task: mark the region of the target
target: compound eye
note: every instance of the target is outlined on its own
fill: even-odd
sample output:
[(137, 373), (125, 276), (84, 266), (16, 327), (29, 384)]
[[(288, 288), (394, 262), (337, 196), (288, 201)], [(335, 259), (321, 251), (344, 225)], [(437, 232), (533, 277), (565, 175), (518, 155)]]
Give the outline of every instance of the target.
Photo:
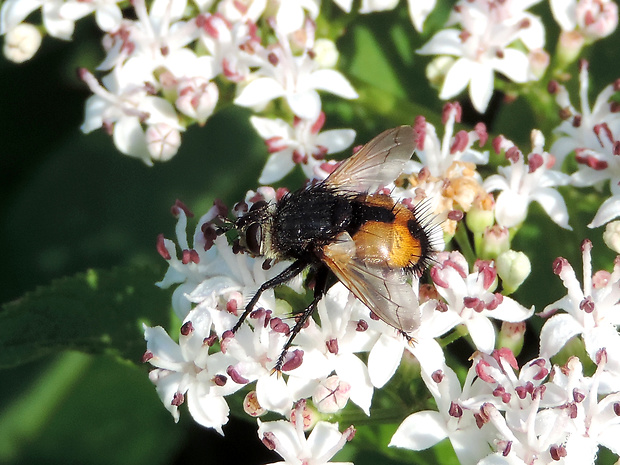
[(263, 208), (268, 205), (268, 204), (269, 203), (264, 200), (259, 200), (253, 204), (249, 211), (255, 211)]
[(245, 233), (245, 240), (248, 251), (254, 255), (261, 255), (262, 235), (262, 228), (260, 223), (252, 223), (247, 229)]

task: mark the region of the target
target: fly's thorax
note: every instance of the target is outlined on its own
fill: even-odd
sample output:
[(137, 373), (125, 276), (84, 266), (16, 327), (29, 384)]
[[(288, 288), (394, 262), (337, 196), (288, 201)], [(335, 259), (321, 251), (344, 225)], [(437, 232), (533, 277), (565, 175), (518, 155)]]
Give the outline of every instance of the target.
[(265, 201), (259, 201), (254, 203), (248, 212), (237, 219), (235, 223), (235, 228), (239, 234), (239, 244), (246, 250), (253, 255), (258, 256), (264, 256), (271, 259), (277, 258), (273, 253), (271, 243), (273, 224), (273, 220), (276, 208), (276, 204)]

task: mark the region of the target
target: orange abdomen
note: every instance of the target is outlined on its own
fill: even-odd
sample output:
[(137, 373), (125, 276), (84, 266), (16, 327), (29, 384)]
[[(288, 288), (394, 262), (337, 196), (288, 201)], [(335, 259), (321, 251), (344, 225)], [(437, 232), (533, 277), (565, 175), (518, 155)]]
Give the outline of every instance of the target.
[(394, 220), (389, 222), (367, 220), (352, 237), (356, 245), (356, 255), (358, 259), (378, 265), (384, 265), (390, 268), (404, 268), (415, 267), (423, 256), (423, 246), (420, 240), (415, 237), (419, 224), (414, 213), (401, 204), (395, 202), (389, 196), (366, 196), (365, 203), (389, 209), (394, 215)]

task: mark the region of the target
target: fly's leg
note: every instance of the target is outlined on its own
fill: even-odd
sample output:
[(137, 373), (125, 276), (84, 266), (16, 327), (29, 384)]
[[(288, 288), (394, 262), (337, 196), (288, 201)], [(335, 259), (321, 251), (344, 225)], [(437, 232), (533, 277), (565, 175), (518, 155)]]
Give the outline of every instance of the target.
[(293, 340), (304, 326), (309, 317), (313, 314), (319, 302), (326, 292), (327, 288), (327, 278), (329, 273), (327, 266), (321, 266), (317, 271), (315, 283), (314, 296), (312, 301), (296, 318), (296, 322), (291, 332), (287, 341), (284, 346), (275, 366), (272, 371), (272, 374), (275, 373), (280, 376), (288, 350), (292, 344)]
[(292, 279), (303, 271), (308, 265), (307, 261), (298, 259), (278, 275), (262, 284), (246, 306), (244, 312), (231, 330), (233, 334), (239, 329), (258, 301), (263, 292), (285, 283)]

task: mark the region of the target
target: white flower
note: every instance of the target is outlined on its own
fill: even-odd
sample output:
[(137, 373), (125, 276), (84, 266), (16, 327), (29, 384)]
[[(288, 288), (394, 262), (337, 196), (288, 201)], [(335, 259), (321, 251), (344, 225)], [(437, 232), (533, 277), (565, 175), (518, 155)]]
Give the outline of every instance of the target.
[(326, 155), (340, 152), (351, 145), (355, 137), (355, 130), (349, 129), (331, 130), (320, 132), (325, 120), (325, 115), (322, 111), (316, 121), (297, 119), (292, 127), (280, 119), (272, 119), (253, 116), (249, 120), (260, 135), (264, 139), (270, 153), (269, 158), (259, 178), (259, 184), (269, 184), (279, 180), (291, 171), (297, 163), (301, 166), (307, 178), (317, 178), (317, 167), (323, 163)]
[(352, 440), (356, 430), (351, 426), (341, 434), (338, 429), (338, 425), (322, 421), (317, 423), (308, 437), (304, 433), (302, 420), (295, 423), (283, 420), (270, 422), (262, 422), (258, 420), (259, 427), (258, 432), (259, 437), (268, 448), (277, 452), (285, 460), (272, 465), (324, 465), (330, 463), (336, 465), (352, 465), (352, 462), (332, 462), (328, 461), (347, 443), (345, 442)]
[(139, 158), (148, 165), (153, 165), (143, 125), (149, 126), (161, 123), (177, 130), (181, 130), (176, 113), (170, 103), (165, 99), (150, 95), (149, 89), (143, 82), (139, 85), (120, 86), (120, 82), (125, 81), (121, 74), (123, 70), (119, 67), (102, 79), (104, 86), (100, 84), (91, 73), (84, 69), (80, 70), (80, 76), (94, 94), (86, 101), (85, 117), (81, 129), (85, 134), (101, 127), (108, 129), (112, 134), (115, 145), (124, 154)]
[(405, 448), (418, 451), (428, 449), (448, 437), (460, 462), (462, 465), (474, 464), (488, 452), (487, 432), (479, 428), (474, 417), (475, 410), (463, 409), (460, 405), (460, 399), (467, 399), (467, 392), (462, 392), (460, 383), (454, 371), (444, 364), (439, 364), (432, 373), (422, 372), (422, 379), (434, 398), (437, 406), (437, 411), (425, 410), (414, 413), (406, 418), (397, 429), (388, 446)]
[(218, 15), (205, 14), (198, 17), (196, 22), (200, 29), (200, 39), (211, 55), (213, 63), (212, 75), (222, 74), (229, 80), (233, 82), (241, 82), (249, 76), (251, 67), (259, 67), (262, 63), (261, 57), (257, 56), (257, 51), (262, 49), (260, 39), (257, 35), (257, 25), (249, 21), (245, 22), (239, 21), (230, 23)]
[(286, 35), (298, 30), (303, 27), (307, 14), (310, 19), (315, 20), (319, 13), (320, 5), (320, 0), (288, 0), (278, 2), (277, 12), (275, 16), (275, 21), (280, 32)]
[(413, 25), (418, 32), (422, 32), (424, 23), (429, 14), (433, 11), (436, 5), (436, 0), (423, 1), (417, 0), (408, 0), (408, 5), (410, 17)]
[(6, 34), (12, 29), (21, 23), (34, 11), (41, 8), (43, 24), (46, 30), (51, 36), (65, 40), (70, 40), (74, 30), (74, 22), (61, 16), (60, 10), (64, 2), (63, 0), (6, 0), (2, 5), (0, 12), (0, 35)]
[(476, 1), (461, 1), (453, 12), (449, 24), (460, 24), (462, 29), (446, 29), (437, 33), (417, 52), (426, 55), (448, 55), (457, 57), (447, 73), (439, 97), (443, 99), (452, 98), (468, 86), (470, 98), (475, 109), (482, 113), (486, 110), (494, 88), (494, 73), (498, 71), (514, 82), (523, 83), (533, 78), (528, 57), (524, 52), (508, 46), (520, 39), (529, 50), (540, 49), (544, 44), (544, 31), (542, 23), (539, 18), (524, 11), (539, 0), (494, 2)]
[(296, 379), (289, 378), (289, 385), (295, 398), (307, 397), (312, 394), (318, 385), (334, 371), (341, 380), (352, 386), (349, 392), (351, 401), (360, 407), (369, 416), (374, 389), (366, 365), (354, 353), (369, 349), (370, 342), (377, 337), (372, 331), (358, 331), (358, 320), (351, 318), (354, 307), (363, 306), (342, 284), (335, 284), (318, 304), (317, 309), (321, 325), (319, 326), (311, 320), (309, 325), (301, 331), (294, 342), (304, 351), (303, 364), (291, 373)]
[(620, 262), (615, 262), (613, 272), (599, 271), (593, 275), (591, 261), (591, 242), (587, 240), (582, 243), (583, 265), (583, 286), (579, 283), (574, 270), (565, 258), (557, 258), (553, 265), (554, 273), (560, 277), (568, 292), (566, 296), (545, 307), (540, 316), (547, 317), (551, 315), (558, 309), (567, 312), (554, 315), (545, 322), (540, 332), (540, 352), (543, 357), (549, 358), (556, 354), (573, 336), (581, 335), (587, 352), (591, 359), (596, 362), (599, 350), (605, 349), (608, 355), (608, 370), (620, 375), (620, 335), (617, 330), (620, 323)]
[(205, 124), (207, 119), (213, 112), (217, 104), (219, 96), (219, 91), (217, 86), (214, 82), (201, 77), (195, 77), (193, 78), (180, 78), (178, 85), (178, 96), (175, 105), (182, 113), (196, 120), (201, 125)]
[(493, 318), (504, 321), (517, 322), (523, 321), (533, 314), (534, 308), (528, 309), (522, 306), (514, 300), (499, 293), (493, 293), (497, 283), (497, 273), (494, 267), (488, 262), (481, 262), (477, 264), (478, 269), (473, 273), (468, 273), (468, 265), (464, 257), (458, 252), (442, 252), (436, 256), (437, 265), (431, 267), (431, 277), (439, 294), (445, 299), (445, 304), (438, 304), (438, 319), (443, 320), (445, 332), (459, 324), (465, 324), (477, 349), (485, 353), (489, 353), (495, 348), (495, 329), (489, 318)]
[(462, 109), (459, 103), (447, 102), (442, 113), (442, 121), (445, 126), (441, 140), (434, 126), (422, 116), (415, 117), (414, 130), (416, 134), (416, 144), (415, 155), (421, 161), (411, 160), (406, 163), (403, 173), (407, 175), (407, 182), (404, 188), (396, 187), (392, 197), (411, 198), (416, 204), (421, 202), (428, 217), (433, 217), (447, 235), (454, 235), (458, 222), (448, 216), (454, 210), (468, 212), (476, 200), (480, 201), (489, 195), (482, 187), (482, 178), (476, 170), (476, 164), (486, 164), (488, 160), (488, 151), (481, 152), (474, 149), (473, 145), (477, 142), (480, 147), (484, 146), (488, 139), (485, 124), (477, 123), (472, 131), (461, 130), (455, 133), (455, 123), (460, 122)]
[(525, 219), (530, 201), (537, 201), (556, 224), (568, 230), (573, 230), (568, 224), (568, 213), (566, 205), (562, 197), (553, 187), (568, 184), (570, 177), (565, 174), (552, 169), (555, 162), (553, 156), (543, 150), (544, 138), (541, 132), (537, 130), (532, 130), (532, 152), (527, 156), (528, 164), (523, 155), (513, 143), (503, 137), (495, 147), (498, 154), (500, 148), (506, 151), (506, 158), (512, 163), (508, 167), (498, 167), (499, 174), (488, 177), (484, 182), (484, 188), (489, 192), (501, 190), (496, 200), (495, 213), (498, 224), (509, 228), (520, 225)]
[[(566, 402), (567, 395), (572, 395), (572, 391), (547, 384), (542, 384), (549, 374), (549, 361), (542, 359), (536, 359), (524, 365), (518, 375), (514, 372), (520, 367), (511, 351), (506, 348), (494, 351), (491, 356), (477, 351), (472, 357), (473, 363), (467, 374), (462, 390), (454, 372), (444, 365), (439, 367), (430, 376), (423, 373), (423, 379), (436, 400), (438, 412), (428, 411), (415, 413), (406, 419), (394, 435), (391, 444), (416, 450), (426, 449), (448, 436), (461, 464), (505, 464), (552, 463), (552, 455), (558, 451), (574, 427), (570, 409)], [(489, 456), (489, 450), (498, 451)]]
[(560, 137), (552, 145), (550, 152), (555, 155), (558, 161), (558, 166), (562, 166), (564, 160), (567, 155), (579, 148), (584, 149), (600, 150), (602, 141), (597, 128), (604, 124), (609, 128), (612, 134), (618, 134), (620, 130), (620, 114), (616, 111), (617, 105), (611, 99), (618, 90), (618, 82), (607, 85), (598, 95), (593, 106), (589, 105), (589, 80), (588, 63), (584, 61), (580, 65), (579, 82), (579, 101), (580, 111), (572, 105), (569, 94), (565, 87), (554, 82), (552, 89), (557, 103), (560, 107), (560, 114), (565, 115), (565, 119), (553, 132)]
[(7, 31), (4, 39), (3, 50), (4, 56), (8, 59), (16, 63), (22, 63), (32, 58), (39, 48), (42, 40), (41, 34), (35, 27), (27, 23), (21, 23)]
[[(225, 18), (232, 23), (245, 23), (248, 21), (255, 23), (263, 13), (267, 5), (267, 0), (222, 0), (217, 5), (218, 12)], [(206, 11), (207, 7), (201, 7), (201, 11)], [(200, 2), (204, 2), (204, 0), (200, 0)], [(207, 0), (210, 2), (213, 0)]]
[(190, 413), (196, 422), (204, 426), (211, 427), (223, 435), (222, 426), (228, 422), (229, 407), (223, 397), (238, 390), (241, 386), (234, 383), (223, 374), (230, 362), (230, 357), (221, 353), (209, 354), (209, 346), (204, 341), (210, 334), (211, 320), (207, 312), (190, 312), (182, 328), (177, 345), (161, 327), (144, 327), (147, 350), (143, 358), (157, 368), (149, 372), (149, 377), (156, 386), (157, 391), (164, 405), (178, 422), (179, 418), (178, 407), (187, 400)]
[(608, 180), (612, 196), (605, 201), (598, 210), (589, 227), (597, 227), (620, 215), (620, 187), (618, 183), (620, 179), (620, 145), (607, 123), (602, 123), (594, 127), (594, 133), (598, 136), (599, 145), (598, 149), (580, 148), (575, 149), (576, 160), (579, 164), (579, 169), (571, 176), (574, 186), (592, 186), (601, 187)]
[[(372, 385), (377, 388), (381, 388), (393, 377), (401, 363), (405, 349), (409, 351), (417, 360), (422, 370), (430, 373), (438, 366), (444, 363), (444, 353), (435, 338), (439, 337), (449, 330), (437, 317), (439, 312), (434, 311), (437, 304), (436, 300), (412, 301), (409, 311), (420, 314), (420, 323), (419, 328), (407, 335), (411, 338), (410, 342), (396, 329), (372, 314), (369, 315), (369, 309), (358, 301), (352, 307), (351, 321), (355, 323), (355, 328), (358, 333), (364, 334), (366, 339), (361, 339), (364, 343), (359, 350), (368, 351), (368, 372)], [(412, 285), (416, 298), (420, 299), (419, 280), (412, 277)]]
[(488, 135), (483, 124), (477, 125), (475, 129), (469, 132), (462, 130), (455, 133), (455, 121), (460, 123), (462, 109), (459, 103), (449, 103), (444, 106), (442, 121), (445, 125), (443, 137), (440, 141), (434, 126), (421, 117), (416, 118), (415, 130), (417, 137), (417, 141), (415, 153), (420, 162), (410, 161), (406, 168), (406, 172), (416, 172), (425, 167), (429, 170), (431, 175), (438, 177), (447, 177), (447, 173), (456, 161), (466, 162), (481, 165), (487, 164), (489, 159), (489, 151), (481, 152), (473, 149), (473, 144), (477, 141), (481, 147), (487, 142)]
[(615, 2), (608, 0), (551, 0), (550, 4), (553, 15), (563, 31), (578, 31), (591, 41), (606, 37), (615, 31), (618, 23), (618, 8)]
[[(219, 214), (226, 213), (216, 206), (212, 208), (198, 220), (193, 236), (192, 246), (188, 241), (186, 230), (189, 210), (178, 201), (173, 208), (173, 212), (178, 218), (176, 229), (177, 244), (161, 235), (158, 242), (158, 252), (167, 260), (169, 267), (163, 279), (157, 285), (163, 288), (178, 285), (173, 294), (172, 305), (179, 318), (185, 318), (194, 303), (209, 310), (214, 321), (216, 333), (220, 336), (237, 322), (237, 314), (262, 283), (281, 272), (287, 264), (283, 261), (266, 271), (262, 267), (264, 260), (252, 258), (247, 254), (234, 254), (225, 236), (217, 236), (214, 226), (210, 222)], [(275, 310), (276, 302), (272, 291), (265, 291), (256, 306)], [(179, 258), (177, 248), (181, 251)]]
[(351, 85), (340, 72), (330, 69), (317, 69), (317, 65), (306, 49), (299, 57), (293, 54), (288, 40), (276, 28), (275, 33), (280, 41), (267, 51), (262, 65), (245, 87), (241, 91), (234, 102), (239, 105), (249, 107), (263, 107), (270, 101), (276, 98), (285, 97), (290, 108), (296, 116), (313, 121), (317, 119), (321, 110), (321, 101), (317, 90), (324, 90), (344, 98), (351, 99), (357, 98), (357, 94)]
[(182, 17), (186, 4), (186, 0), (155, 0), (147, 11), (145, 0), (137, 0), (132, 3), (137, 19), (136, 21), (124, 21), (121, 28), (123, 33), (111, 35), (107, 39), (113, 43), (108, 46), (108, 55), (98, 69), (109, 69), (120, 66), (124, 68), (122, 75), (126, 80), (120, 83), (122, 87), (128, 84), (138, 85), (146, 81), (157, 87), (157, 81), (152, 76), (155, 71), (161, 72), (162, 68), (168, 71), (177, 79), (198, 76), (209, 80), (215, 76), (213, 58), (209, 56), (198, 56), (186, 46), (197, 39), (199, 33), (198, 20), (184, 22), (178, 20)]
[[(250, 314), (249, 321), (253, 323), (253, 330), (247, 325), (241, 326), (234, 336), (230, 337), (225, 333), (222, 342), (225, 352), (235, 360), (228, 369), (233, 381), (241, 385), (256, 381), (256, 397), (260, 406), (266, 409), (284, 414), (289, 411), (295, 399), (283, 377), (273, 373), (274, 366), (288, 337), (289, 326), (280, 319), (271, 318), (272, 312), (268, 310), (260, 309)], [(295, 356), (295, 349), (291, 348), (288, 354)], [(289, 372), (285, 362), (282, 371)]]
[(74, 21), (76, 21), (94, 12), (97, 24), (102, 31), (109, 32), (114, 32), (120, 27), (122, 18), (122, 12), (118, 5), (120, 0), (91, 0), (87, 1), (73, 0), (67, 0), (60, 8), (59, 13), (61, 17)]
[(574, 463), (594, 463), (597, 455), (599, 444), (605, 447), (616, 454), (620, 453), (620, 448), (617, 440), (620, 433), (620, 395), (617, 391), (605, 396), (606, 390), (603, 381), (606, 375), (605, 368), (608, 356), (601, 352), (596, 370), (592, 377), (584, 377), (582, 364), (577, 357), (571, 357), (563, 368), (554, 367), (553, 385), (563, 390), (566, 394), (566, 405), (574, 418), (575, 432), (571, 434), (565, 444), (566, 454)]

